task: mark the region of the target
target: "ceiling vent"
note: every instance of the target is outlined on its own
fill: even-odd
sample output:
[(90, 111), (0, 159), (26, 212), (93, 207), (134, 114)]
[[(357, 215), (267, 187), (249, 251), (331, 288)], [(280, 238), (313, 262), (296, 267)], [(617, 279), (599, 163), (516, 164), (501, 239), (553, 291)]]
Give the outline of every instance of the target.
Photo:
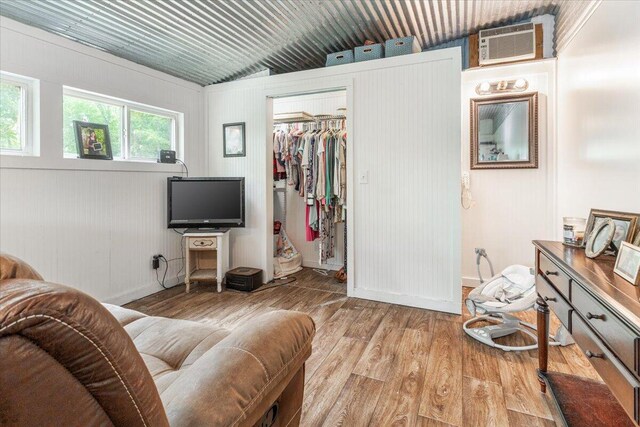
[(512, 62), (535, 58), (535, 48), (536, 44), (535, 35), (535, 27), (533, 23), (527, 23), (486, 30), (479, 31), (479, 65), (488, 65), (500, 63)]

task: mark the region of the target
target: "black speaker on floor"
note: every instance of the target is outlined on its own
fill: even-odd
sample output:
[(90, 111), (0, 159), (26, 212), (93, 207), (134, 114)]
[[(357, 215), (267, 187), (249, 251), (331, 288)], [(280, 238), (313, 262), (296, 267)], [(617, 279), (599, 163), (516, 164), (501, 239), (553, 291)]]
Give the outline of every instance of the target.
[(226, 287), (232, 289), (243, 291), (250, 292), (258, 288), (262, 285), (262, 270), (260, 269), (244, 267), (239, 267), (227, 272), (225, 277), (226, 281)]

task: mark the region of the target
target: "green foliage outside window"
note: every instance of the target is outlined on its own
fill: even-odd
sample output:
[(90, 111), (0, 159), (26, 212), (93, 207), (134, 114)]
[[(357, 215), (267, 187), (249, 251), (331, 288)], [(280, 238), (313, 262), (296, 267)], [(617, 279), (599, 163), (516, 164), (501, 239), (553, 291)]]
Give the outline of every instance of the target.
[(116, 158), (122, 157), (122, 107), (74, 97), (65, 95), (63, 103), (63, 114), (64, 128), (63, 130), (64, 154), (78, 155), (77, 145), (75, 137), (75, 130), (73, 122), (75, 120), (92, 123), (105, 124), (109, 126), (109, 133), (113, 157)]
[(21, 104), (22, 90), (20, 86), (4, 82), (0, 82), (0, 148), (10, 150), (22, 150), (21, 137), (21, 110)]
[(136, 159), (156, 159), (161, 149), (171, 149), (172, 123), (172, 119), (149, 113), (132, 110), (130, 112), (130, 128), (129, 135), (130, 157)]
[(64, 98), (63, 107), (64, 133), (64, 154), (77, 155), (77, 147), (75, 136), (74, 120), (108, 125), (113, 157), (118, 158), (145, 159), (157, 159), (160, 149), (172, 149), (173, 119), (150, 113), (129, 109), (129, 128), (128, 135), (129, 151), (128, 155), (123, 154), (122, 123), (124, 107), (66, 95)]

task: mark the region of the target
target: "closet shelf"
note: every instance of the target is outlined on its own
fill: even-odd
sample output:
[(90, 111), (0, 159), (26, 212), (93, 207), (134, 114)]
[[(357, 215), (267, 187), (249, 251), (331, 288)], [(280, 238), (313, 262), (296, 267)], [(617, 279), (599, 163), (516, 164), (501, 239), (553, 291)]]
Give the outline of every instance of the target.
[(274, 114), (274, 124), (300, 123), (305, 122), (315, 122), (316, 120), (313, 115), (305, 112), (292, 112), (288, 113), (280, 113)]
[(303, 123), (320, 122), (324, 121), (341, 120), (346, 120), (346, 115), (316, 115), (314, 116), (308, 113), (304, 112), (293, 112), (291, 113), (279, 113), (274, 115), (274, 124), (282, 124)]

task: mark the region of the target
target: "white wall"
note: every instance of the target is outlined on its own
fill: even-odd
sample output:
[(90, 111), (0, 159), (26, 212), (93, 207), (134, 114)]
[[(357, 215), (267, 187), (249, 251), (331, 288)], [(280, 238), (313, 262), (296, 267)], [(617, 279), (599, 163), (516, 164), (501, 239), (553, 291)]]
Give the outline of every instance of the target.
[[(637, 52), (640, 41), (640, 2), (603, 1), (573, 39), (558, 55), (558, 138), (560, 142), (558, 154), (558, 195), (559, 213), (556, 220), (561, 221), (563, 216), (587, 217), (591, 208), (636, 212), (640, 212), (640, 194), (638, 190), (640, 178), (640, 57)], [(556, 237), (561, 238), (558, 224)]]
[[(319, 240), (308, 242), (306, 238), (305, 226), (306, 218), (306, 204), (304, 198), (299, 196), (294, 187), (286, 185), (287, 205), (286, 230), (289, 237), (298, 251), (302, 254), (304, 267), (320, 267), (335, 270), (340, 269), (344, 263), (344, 231), (342, 222), (336, 225), (336, 233), (335, 256), (325, 264), (319, 264)], [(326, 114), (334, 115), (338, 113), (338, 108), (346, 108), (346, 91), (323, 93), (273, 99), (273, 114), (303, 111), (313, 115)], [(278, 201), (282, 202), (282, 196), (278, 196)]]
[[(206, 90), (210, 174), (224, 176), (245, 176), (247, 180), (247, 228), (232, 231), (232, 266), (245, 265), (270, 270), (271, 258), (270, 254), (272, 218), (271, 158), (266, 142), (271, 137), (270, 120), (272, 109), (266, 97), (339, 88), (347, 88), (348, 130), (351, 144), (348, 184), (353, 190), (349, 194), (349, 295), (453, 312), (460, 312), (460, 206), (459, 202), (460, 150), (460, 50), (455, 48), (366, 62), (210, 86)], [(222, 158), (222, 124), (230, 122), (246, 122), (247, 158)], [(368, 184), (353, 184), (355, 175), (368, 173)]]
[[(201, 87), (2, 17), (0, 21), (0, 70), (40, 79), (40, 157), (0, 156), (0, 250), (20, 256), (31, 264), (48, 280), (76, 287), (102, 300), (124, 302), (159, 290), (151, 263), (152, 254), (162, 253), (169, 259), (180, 257), (180, 244), (178, 236), (166, 228), (166, 177), (181, 174), (181, 166), (147, 163), (69, 159), (63, 159), (62, 89), (64, 85), (184, 113), (185, 160), (192, 175), (204, 174), (206, 170), (206, 146), (203, 142), (203, 91)], [(174, 280), (181, 263), (172, 260), (168, 276)]]
[[(478, 284), (474, 248), (485, 248), (493, 264), (496, 273), (513, 264), (534, 265), (534, 252), (531, 241), (535, 239), (549, 239), (555, 236), (554, 221), (556, 208), (555, 197), (555, 98), (555, 59), (465, 71), (462, 76), (462, 169), (470, 172), (471, 192), (475, 202), (470, 209), (462, 211), (462, 272), (464, 285), (474, 286)], [(527, 92), (538, 92), (539, 121), (538, 125), (539, 165), (538, 169), (470, 170), (470, 99), (482, 98), (475, 93), (476, 86), (483, 81), (494, 81), (524, 78), (530, 83)], [(483, 278), (489, 277), (488, 269), (483, 260)]]

